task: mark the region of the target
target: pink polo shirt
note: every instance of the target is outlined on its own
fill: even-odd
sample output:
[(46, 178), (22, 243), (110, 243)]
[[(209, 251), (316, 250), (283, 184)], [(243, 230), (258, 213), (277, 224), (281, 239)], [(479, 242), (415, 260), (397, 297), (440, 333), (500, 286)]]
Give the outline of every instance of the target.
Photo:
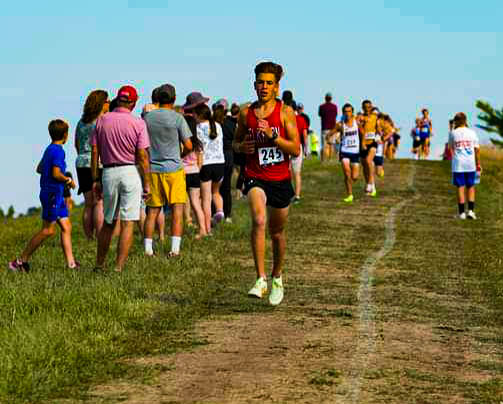
[(141, 119), (133, 116), (127, 108), (119, 107), (112, 112), (106, 113), (97, 119), (95, 128), (91, 134), (90, 145), (98, 145), (100, 160), (103, 165), (120, 164), (136, 164), (136, 150), (151, 147), (145, 122)]

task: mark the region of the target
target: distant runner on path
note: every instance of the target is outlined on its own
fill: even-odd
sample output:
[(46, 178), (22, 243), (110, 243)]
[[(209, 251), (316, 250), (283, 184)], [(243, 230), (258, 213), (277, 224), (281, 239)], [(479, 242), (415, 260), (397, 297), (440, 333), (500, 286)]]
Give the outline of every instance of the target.
[(420, 128), (421, 150), (421, 155), (423, 159), (428, 158), (430, 153), (430, 146), (431, 138), (433, 135), (433, 131), (432, 122), (430, 118), (428, 109), (422, 109), (422, 117), (420, 121)]
[(343, 106), (343, 114), (344, 120), (338, 123), (336, 127), (332, 132), (335, 134), (337, 132), (341, 133), (340, 138), (340, 159), (345, 179), (345, 183), (347, 195), (343, 200), (344, 202), (349, 203), (353, 202), (353, 182), (357, 180), (359, 173), (360, 151), (360, 137), (358, 124), (354, 116), (354, 107), (348, 103)]
[(361, 156), (366, 184), (365, 191), (367, 195), (374, 197), (377, 195), (375, 187), (374, 168), (374, 158), (378, 147), (377, 140), (377, 115), (371, 112), (373, 109), (371, 101), (365, 99), (362, 104), (363, 113), (359, 114), (357, 118), (362, 138), (361, 149)]
[[(479, 140), (475, 131), (467, 127), (467, 118), (465, 114), (461, 112), (455, 115), (454, 120), (454, 129), (449, 136), (449, 145), (453, 153), (452, 164), (452, 175), (453, 185), (457, 187), (458, 207), (460, 219), (476, 219), (475, 211), (475, 190), (476, 178), (480, 175), (481, 169)], [(465, 213), (465, 190), (466, 190), (468, 202), (468, 213)]]
[(290, 156), (298, 156), (301, 152), (295, 114), (292, 108), (285, 105), (276, 99), (283, 70), (280, 65), (270, 62), (264, 62), (257, 65), (255, 69), (256, 80), (254, 84), (258, 100), (241, 111), (233, 147), (236, 152), (246, 153), (245, 179), (244, 192), (248, 197), (252, 220), (251, 242), (257, 276), (256, 282), (252, 289), (248, 292), (250, 296), (261, 298), (267, 293), (267, 281), (265, 269), (265, 245), (267, 206), (269, 206), (269, 232), (272, 240), (273, 254), (272, 289), (269, 298), (270, 305), (278, 305), (283, 299), (282, 267), (286, 250), (286, 241), (284, 231), (288, 216), (288, 208), (294, 193), (291, 183)]

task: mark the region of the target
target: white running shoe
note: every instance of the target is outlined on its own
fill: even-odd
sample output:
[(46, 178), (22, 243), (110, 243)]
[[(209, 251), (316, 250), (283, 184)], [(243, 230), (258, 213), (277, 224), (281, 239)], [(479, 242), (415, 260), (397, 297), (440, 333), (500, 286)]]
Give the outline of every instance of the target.
[(477, 218), (475, 212), (473, 210), (469, 210), (467, 215), (466, 215), (468, 219), (476, 220)]
[(459, 219), (464, 220), (467, 218), (466, 213), (464, 212), (458, 215)]
[(256, 281), (253, 287), (249, 290), (248, 295), (252, 297), (256, 297), (260, 299), (264, 297), (267, 293), (267, 282), (264, 278), (260, 277), (256, 280)]
[(282, 302), (284, 295), (284, 290), (283, 286), (282, 279), (281, 277), (277, 278), (272, 277), (272, 283), (271, 292), (269, 296), (269, 303), (274, 306), (278, 305)]

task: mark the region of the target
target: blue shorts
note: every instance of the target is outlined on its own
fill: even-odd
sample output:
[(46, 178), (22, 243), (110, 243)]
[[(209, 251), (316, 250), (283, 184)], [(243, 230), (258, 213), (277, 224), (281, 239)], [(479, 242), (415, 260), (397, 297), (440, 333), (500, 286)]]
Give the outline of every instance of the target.
[(373, 161), (376, 166), (383, 166), (384, 162), (384, 157), (382, 156), (375, 156)]
[(42, 206), (42, 219), (49, 222), (54, 222), (60, 219), (67, 218), (69, 215), (68, 209), (66, 204), (62, 193), (54, 191), (41, 191), (39, 195)]
[(472, 172), (453, 172), (453, 184), (457, 187), (462, 187), (466, 186), (468, 188), (472, 188), (475, 184), (476, 172), (474, 171)]
[(349, 159), (351, 164), (359, 164), (360, 160), (360, 154), (358, 153), (352, 153), (344, 152), (340, 152), (340, 161), (344, 160), (345, 159)]

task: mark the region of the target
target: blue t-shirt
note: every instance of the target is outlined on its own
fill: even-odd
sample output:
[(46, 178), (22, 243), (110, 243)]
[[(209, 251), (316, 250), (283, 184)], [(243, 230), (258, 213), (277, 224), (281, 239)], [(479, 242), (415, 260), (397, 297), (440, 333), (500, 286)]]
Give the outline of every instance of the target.
[(54, 166), (59, 167), (62, 173), (66, 172), (65, 153), (61, 144), (50, 144), (46, 149), (43, 156), (41, 164), (42, 173), (41, 174), (40, 183), (41, 191), (57, 192), (63, 194), (64, 187), (64, 183), (59, 181), (55, 180), (52, 174), (52, 169)]

